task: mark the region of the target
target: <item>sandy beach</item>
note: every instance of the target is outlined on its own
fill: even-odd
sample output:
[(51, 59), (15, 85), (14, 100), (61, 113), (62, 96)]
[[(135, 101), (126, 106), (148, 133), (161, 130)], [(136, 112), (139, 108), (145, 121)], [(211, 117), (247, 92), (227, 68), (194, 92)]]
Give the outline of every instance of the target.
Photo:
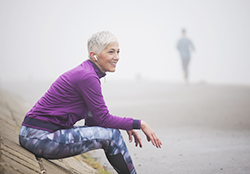
[[(188, 86), (183, 84), (172, 84), (156, 82), (120, 82), (108, 81), (105, 83), (102, 81), (103, 92), (106, 102), (111, 114), (123, 117), (131, 117), (144, 120), (149, 123), (163, 143), (162, 149), (157, 149), (147, 142), (143, 134), (140, 131), (143, 141), (143, 148), (136, 148), (133, 143), (128, 143), (126, 132), (122, 131), (134, 163), (138, 173), (145, 174), (159, 173), (162, 174), (168, 173), (175, 174), (189, 173), (196, 174), (204, 173), (205, 174), (217, 173), (232, 174), (246, 174), (250, 173), (250, 102), (250, 86), (236, 85), (189, 84)], [(10, 83), (2, 86), (9, 89), (10, 91), (14, 91), (26, 101), (28, 105), (32, 105), (48, 88), (49, 84), (30, 83), (28, 87), (23, 84), (14, 85)], [(96, 150), (89, 153), (109, 169), (113, 171), (107, 161), (102, 150)]]

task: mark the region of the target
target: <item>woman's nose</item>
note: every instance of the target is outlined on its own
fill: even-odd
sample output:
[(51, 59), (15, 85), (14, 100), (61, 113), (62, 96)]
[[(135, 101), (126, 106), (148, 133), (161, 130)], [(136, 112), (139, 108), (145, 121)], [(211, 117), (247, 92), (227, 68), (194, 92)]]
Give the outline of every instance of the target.
[(116, 54), (113, 59), (118, 60), (119, 60), (119, 54)]

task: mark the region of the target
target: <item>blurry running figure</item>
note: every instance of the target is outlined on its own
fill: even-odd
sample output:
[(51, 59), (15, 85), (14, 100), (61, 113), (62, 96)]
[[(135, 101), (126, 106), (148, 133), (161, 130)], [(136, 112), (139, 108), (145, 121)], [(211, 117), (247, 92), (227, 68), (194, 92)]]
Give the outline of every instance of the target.
[(182, 62), (183, 71), (185, 80), (188, 82), (188, 75), (189, 77), (188, 69), (189, 63), (191, 58), (190, 53), (191, 48), (194, 52), (195, 49), (193, 44), (191, 40), (187, 38), (186, 37), (186, 30), (184, 29), (183, 28), (182, 33), (183, 35), (181, 39), (178, 41), (177, 48), (179, 50)]
[[(141, 138), (135, 129), (141, 129), (151, 143), (159, 149), (162, 143), (148, 124), (144, 121), (126, 117), (119, 117), (110, 114), (103, 97), (101, 88), (100, 79), (106, 75), (106, 72), (114, 72), (116, 69), (116, 65), (119, 59), (119, 54), (120, 50), (117, 38), (112, 33), (104, 31), (94, 34), (88, 41), (88, 55), (89, 59), (84, 61), (79, 65), (63, 74), (53, 83), (49, 89), (40, 99), (26, 115), (22, 124), (19, 135), (19, 141), (21, 146), (33, 153), (38, 157), (49, 159), (59, 159), (74, 156), (95, 149), (103, 149), (109, 162), (119, 174), (135, 174), (136, 172), (127, 148), (119, 129), (127, 130), (128, 135), (131, 143), (134, 136), (135, 145), (142, 147)], [(77, 121), (85, 118), (85, 126), (73, 126)]]

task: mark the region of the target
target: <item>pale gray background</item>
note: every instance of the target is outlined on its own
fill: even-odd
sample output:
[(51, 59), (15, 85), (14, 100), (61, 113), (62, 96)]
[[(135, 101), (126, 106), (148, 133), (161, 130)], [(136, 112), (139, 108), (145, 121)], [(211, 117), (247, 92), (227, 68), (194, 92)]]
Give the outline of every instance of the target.
[(190, 82), (198, 82), (236, 84), (250, 84), (250, 53), (249, 49), (250, 41), (250, 1), (246, 0), (149, 0), (75, 0), (21, 0), (0, 0), (0, 78), (1, 82), (17, 80), (54, 80), (63, 72), (74, 67), (87, 59), (87, 50), (86, 46), (87, 40), (93, 33), (104, 30), (109, 30), (117, 36), (120, 42), (121, 56), (116, 73), (108, 76), (107, 80), (117, 79), (132, 80), (138, 79), (151, 81), (178, 82), (183, 82), (179, 55), (176, 49), (176, 43), (181, 34), (181, 29), (185, 26), (188, 35), (194, 43), (196, 50), (192, 55), (192, 60), (190, 68)]

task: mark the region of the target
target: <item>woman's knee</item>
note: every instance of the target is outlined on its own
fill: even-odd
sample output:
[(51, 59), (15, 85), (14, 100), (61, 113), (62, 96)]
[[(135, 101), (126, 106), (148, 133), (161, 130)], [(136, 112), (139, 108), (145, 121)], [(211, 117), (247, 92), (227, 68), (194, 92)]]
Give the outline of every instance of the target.
[(114, 140), (123, 139), (122, 136), (121, 132), (119, 132), (121, 131), (117, 129), (113, 129), (112, 132), (112, 138), (110, 139)]

